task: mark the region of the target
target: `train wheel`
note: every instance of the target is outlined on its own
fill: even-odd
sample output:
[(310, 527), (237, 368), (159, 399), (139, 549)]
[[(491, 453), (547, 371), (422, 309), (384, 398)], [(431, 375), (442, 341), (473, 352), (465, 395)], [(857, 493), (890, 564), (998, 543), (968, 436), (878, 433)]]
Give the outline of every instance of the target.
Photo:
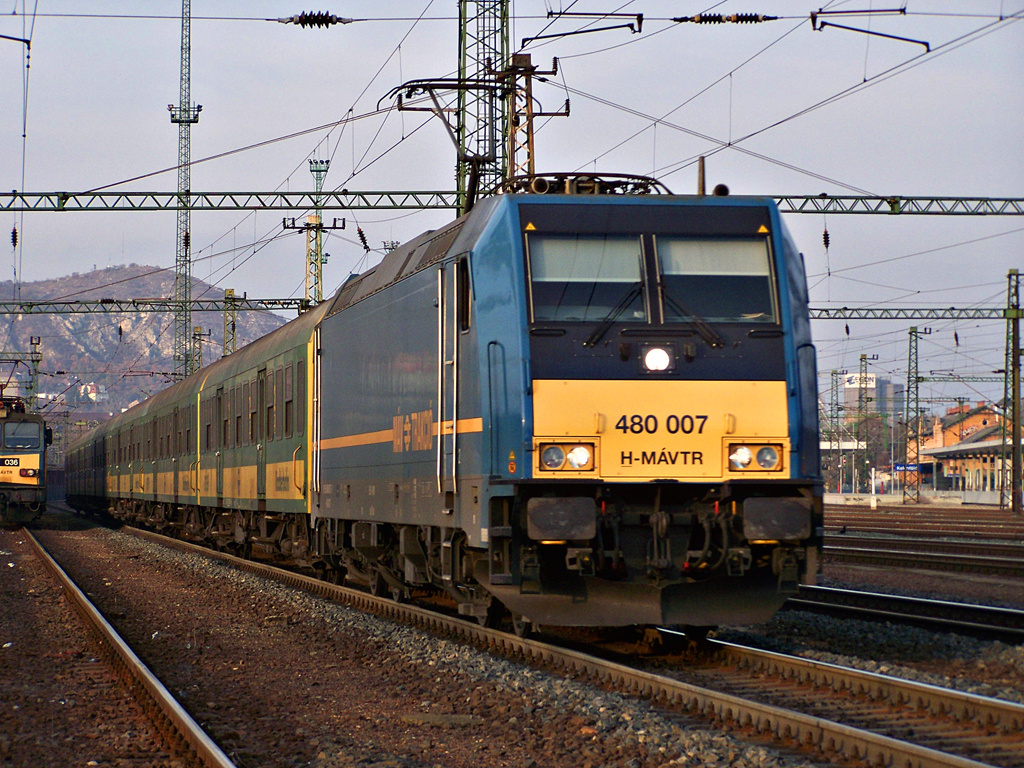
[(380, 572), (375, 569), (372, 573), (369, 580), (369, 589), (372, 596), (379, 597), (383, 596), (387, 588), (387, 584)]
[(514, 633), (517, 637), (525, 639), (535, 634), (535, 627), (532, 621), (525, 617), (516, 613), (512, 613), (512, 624)]

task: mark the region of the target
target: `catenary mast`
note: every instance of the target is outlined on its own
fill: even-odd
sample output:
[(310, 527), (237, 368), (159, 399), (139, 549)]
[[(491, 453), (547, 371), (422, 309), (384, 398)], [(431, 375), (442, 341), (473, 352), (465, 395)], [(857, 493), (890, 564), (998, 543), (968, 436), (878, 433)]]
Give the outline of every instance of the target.
[(179, 130), (178, 154), (177, 227), (174, 299), (175, 303), (174, 324), (174, 379), (181, 379), (191, 374), (196, 368), (192, 352), (190, 235), (190, 126), (198, 122), (201, 105), (192, 106), (190, 96), (190, 0), (182, 0), (180, 87), (178, 106), (168, 105), (172, 123), (177, 123)]

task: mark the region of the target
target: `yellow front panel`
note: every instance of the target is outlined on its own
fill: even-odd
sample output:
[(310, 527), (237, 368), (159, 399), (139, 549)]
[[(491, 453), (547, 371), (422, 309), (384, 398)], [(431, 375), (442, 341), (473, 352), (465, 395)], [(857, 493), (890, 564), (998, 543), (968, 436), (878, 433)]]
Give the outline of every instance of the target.
[[(40, 454), (2, 454), (0, 458), (0, 483), (7, 483), (34, 486), (40, 485), (43, 478), (40, 475)], [(35, 470), (37, 474), (33, 477), (23, 477), (19, 472), (23, 469)]]
[[(770, 473), (772, 477), (788, 476), (788, 412), (785, 381), (671, 381), (659, 380), (619, 381), (534, 380), (534, 477), (558, 478), (718, 480), (753, 476), (766, 477), (769, 473), (733, 472), (728, 469), (727, 447), (730, 442), (752, 441), (777, 443), (782, 446), (782, 471)], [(595, 470), (587, 472), (541, 470), (538, 448), (542, 442), (586, 442), (595, 444)]]

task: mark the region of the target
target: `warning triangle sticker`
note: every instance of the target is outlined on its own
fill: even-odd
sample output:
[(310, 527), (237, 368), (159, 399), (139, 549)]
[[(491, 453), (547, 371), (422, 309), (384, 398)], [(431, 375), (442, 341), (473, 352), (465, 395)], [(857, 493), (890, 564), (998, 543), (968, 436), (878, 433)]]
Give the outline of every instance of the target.
[(758, 234), (766, 234), (769, 232), (768, 228), (764, 225), (760, 225), (759, 229), (758, 230)]
[(536, 227), (531, 223), (526, 224), (525, 231), (536, 231)]

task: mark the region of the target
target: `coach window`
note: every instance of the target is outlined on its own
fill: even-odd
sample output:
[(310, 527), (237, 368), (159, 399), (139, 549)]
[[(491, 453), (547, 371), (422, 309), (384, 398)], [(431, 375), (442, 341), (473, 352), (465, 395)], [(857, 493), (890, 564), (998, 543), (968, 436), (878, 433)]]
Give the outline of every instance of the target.
[(284, 369), (283, 413), (284, 423), (284, 434), (285, 438), (292, 438), (294, 429), (294, 400), (293, 371), (292, 365), (287, 365)]
[(533, 322), (584, 321), (646, 322), (647, 316), (643, 286), (641, 240), (637, 237), (616, 237), (601, 235), (530, 235), (527, 240), (530, 275)]
[(305, 366), (303, 360), (299, 360), (296, 365), (296, 390), (298, 403), (296, 407), (296, 433), (301, 436), (304, 432), (305, 410), (304, 412), (305, 398)]
[(468, 259), (462, 258), (456, 263), (456, 272), (458, 284), (458, 324), (461, 332), (469, 332), (471, 319), (471, 299), (472, 295), (469, 265)]
[(265, 380), (265, 396), (264, 405), (266, 418), (265, 419), (265, 431), (267, 443), (275, 439), (275, 388), (274, 369), (268, 369), (267, 376)]
[(777, 315), (767, 239), (702, 239), (658, 236), (655, 243), (660, 271), (661, 302), (665, 322), (683, 322), (695, 319), (716, 322), (743, 322), (776, 323)]
[(243, 386), (238, 386), (234, 388), (234, 415), (235, 429), (234, 446), (239, 447), (244, 445), (242, 424), (243, 420), (242, 416), (243, 410)]
[(276, 371), (275, 400), (275, 432), (279, 440), (284, 434), (284, 368), (278, 367)]
[(231, 447), (231, 439), (232, 407), (233, 399), (230, 390), (227, 393), (221, 392), (220, 398), (221, 418), (221, 435), (220, 448), (227, 449)]
[(250, 381), (250, 396), (248, 400), (249, 436), (249, 443), (255, 445), (258, 441), (257, 433), (259, 421), (258, 417), (257, 388), (257, 382), (255, 379)]

